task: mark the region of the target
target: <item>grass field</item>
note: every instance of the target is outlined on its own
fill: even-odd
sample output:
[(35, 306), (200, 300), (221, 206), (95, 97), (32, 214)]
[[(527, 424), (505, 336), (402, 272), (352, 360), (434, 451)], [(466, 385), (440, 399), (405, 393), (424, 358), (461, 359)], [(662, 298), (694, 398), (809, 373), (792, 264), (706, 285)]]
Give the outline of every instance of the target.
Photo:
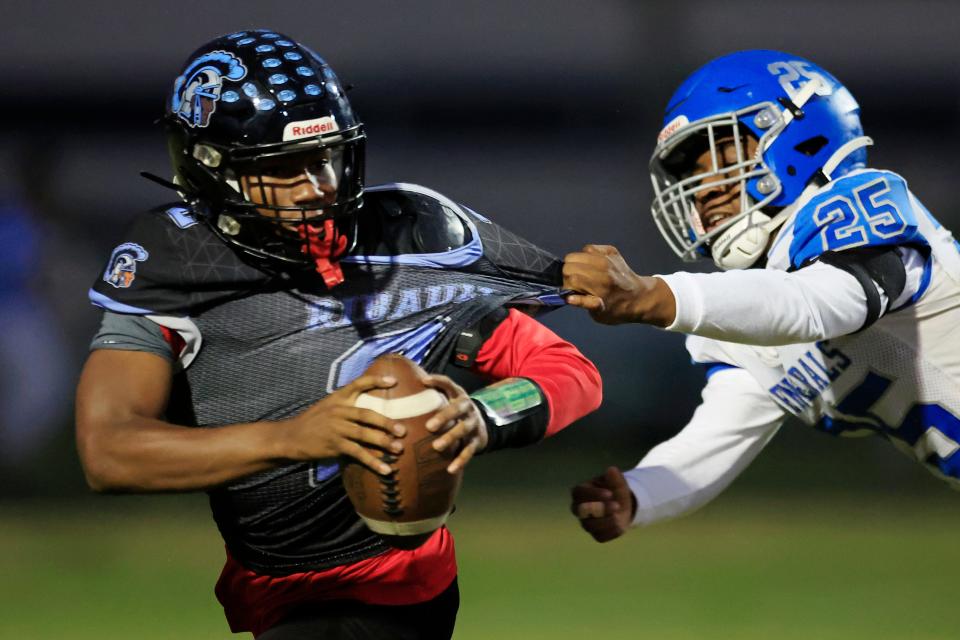
[[(645, 529), (606, 546), (592, 542), (567, 514), (564, 494), (530, 495), (505, 500), (467, 492), (451, 522), (457, 540), (463, 601), (456, 636), (460, 640), (503, 638), (558, 640), (627, 637), (666, 640), (714, 638), (749, 639), (942, 639), (958, 637), (956, 579), (960, 509), (955, 501), (893, 502), (854, 497), (804, 497), (778, 501), (735, 494), (686, 519)], [(195, 497), (97, 498), (72, 506), (4, 506), (0, 532), (0, 604), (0, 638), (45, 639), (197, 639), (231, 637), (211, 591), (222, 557), (222, 546), (201, 497)]]

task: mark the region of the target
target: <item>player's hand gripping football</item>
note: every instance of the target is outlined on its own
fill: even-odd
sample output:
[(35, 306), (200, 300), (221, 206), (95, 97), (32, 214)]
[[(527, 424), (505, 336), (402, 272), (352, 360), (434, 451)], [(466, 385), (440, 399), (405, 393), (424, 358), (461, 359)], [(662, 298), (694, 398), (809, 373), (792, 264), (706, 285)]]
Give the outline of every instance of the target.
[(442, 408), (425, 424), (429, 431), (439, 433), (433, 445), (436, 450), (458, 452), (457, 456), (447, 467), (448, 473), (455, 473), (466, 465), (475, 454), (487, 445), (488, 437), (485, 421), (479, 411), (464, 389), (445, 375), (431, 374), (424, 379), (425, 385), (438, 389), (447, 396), (449, 404)]
[(616, 467), (609, 467), (603, 475), (573, 487), (571, 510), (579, 520), (581, 527), (599, 542), (607, 542), (623, 535), (629, 528), (636, 511), (636, 501), (621, 471)]
[(569, 304), (586, 309), (596, 321), (605, 324), (640, 322), (665, 327), (673, 323), (676, 313), (675, 301), (672, 293), (664, 281), (658, 278), (640, 276), (633, 272), (615, 247), (608, 245), (586, 245), (581, 251), (568, 254), (565, 258), (563, 269), (563, 287), (575, 291), (566, 298)]
[(372, 410), (354, 406), (357, 397), (363, 393), (371, 390), (389, 388), (396, 384), (396, 379), (391, 376), (364, 375), (318, 401), (300, 415), (278, 422), (284, 458), (296, 460), (311, 460), (348, 455), (376, 472), (385, 475), (391, 473), (391, 467), (376, 457), (368, 446), (399, 454), (404, 449), (400, 438), (407, 432), (403, 425)]

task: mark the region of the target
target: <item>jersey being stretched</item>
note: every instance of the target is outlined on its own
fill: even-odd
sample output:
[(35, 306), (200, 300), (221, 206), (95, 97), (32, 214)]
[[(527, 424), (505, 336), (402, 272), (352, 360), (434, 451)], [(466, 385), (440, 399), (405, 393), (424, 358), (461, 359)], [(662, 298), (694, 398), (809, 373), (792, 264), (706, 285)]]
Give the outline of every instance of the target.
[[(430, 190), (412, 185), (392, 185), (370, 189), (361, 213), (358, 250), (341, 260), (346, 282), (329, 291), (314, 276), (301, 279), (286, 273), (274, 273), (248, 261), (224, 243), (189, 209), (180, 205), (158, 209), (141, 218), (113, 254), (90, 294), (93, 302), (115, 313), (142, 316), (177, 333), (184, 339), (168, 411), (170, 422), (199, 427), (283, 419), (300, 413), (321, 398), (359, 376), (380, 353), (402, 353), (432, 372), (445, 367), (460, 333), (505, 304), (558, 303), (559, 262), (548, 253)], [(210, 491), (212, 511), (231, 554), (251, 570), (275, 575), (340, 566), (382, 553), (387, 547), (360, 522), (344, 494), (336, 459), (280, 466)], [(94, 348), (113, 348), (104, 336)]]

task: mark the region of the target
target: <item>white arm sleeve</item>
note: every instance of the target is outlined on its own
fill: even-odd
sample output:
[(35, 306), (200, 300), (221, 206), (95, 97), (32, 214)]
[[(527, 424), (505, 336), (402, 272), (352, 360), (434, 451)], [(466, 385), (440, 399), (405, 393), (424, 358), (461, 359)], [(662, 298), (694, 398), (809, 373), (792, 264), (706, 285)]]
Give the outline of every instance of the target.
[(702, 506), (719, 494), (747, 467), (777, 431), (785, 418), (785, 414), (748, 372), (737, 367), (716, 372), (709, 379), (703, 391), (703, 401), (689, 422), (679, 434), (652, 449), (635, 468), (625, 473), (626, 480), (637, 501), (635, 525), (646, 525), (686, 514)]
[[(852, 333), (863, 327), (867, 313), (866, 295), (856, 277), (841, 269), (819, 261), (793, 272), (774, 270), (742, 270), (703, 274), (681, 272), (659, 277), (669, 286), (676, 300), (677, 319), (666, 329), (725, 341), (762, 346), (773, 346), (818, 341)], [(908, 300), (919, 288), (925, 260), (915, 249), (897, 248), (906, 268), (907, 285), (892, 307), (896, 308)], [(887, 309), (888, 301), (883, 289), (877, 286), (882, 309)]]

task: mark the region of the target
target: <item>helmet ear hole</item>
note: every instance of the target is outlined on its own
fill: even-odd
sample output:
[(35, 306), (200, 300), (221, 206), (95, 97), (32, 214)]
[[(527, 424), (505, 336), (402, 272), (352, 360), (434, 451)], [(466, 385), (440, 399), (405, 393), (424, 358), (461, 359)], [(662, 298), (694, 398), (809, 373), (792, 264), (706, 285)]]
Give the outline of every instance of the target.
[[(821, 135), (817, 135), (801, 142), (793, 147), (796, 151), (806, 156), (811, 157), (815, 155), (828, 144), (827, 138)], [(790, 175), (794, 175), (792, 172)]]
[(795, 176), (797, 174), (797, 170), (796, 169), (793, 165), (789, 165), (786, 169), (787, 174), (791, 176)]

